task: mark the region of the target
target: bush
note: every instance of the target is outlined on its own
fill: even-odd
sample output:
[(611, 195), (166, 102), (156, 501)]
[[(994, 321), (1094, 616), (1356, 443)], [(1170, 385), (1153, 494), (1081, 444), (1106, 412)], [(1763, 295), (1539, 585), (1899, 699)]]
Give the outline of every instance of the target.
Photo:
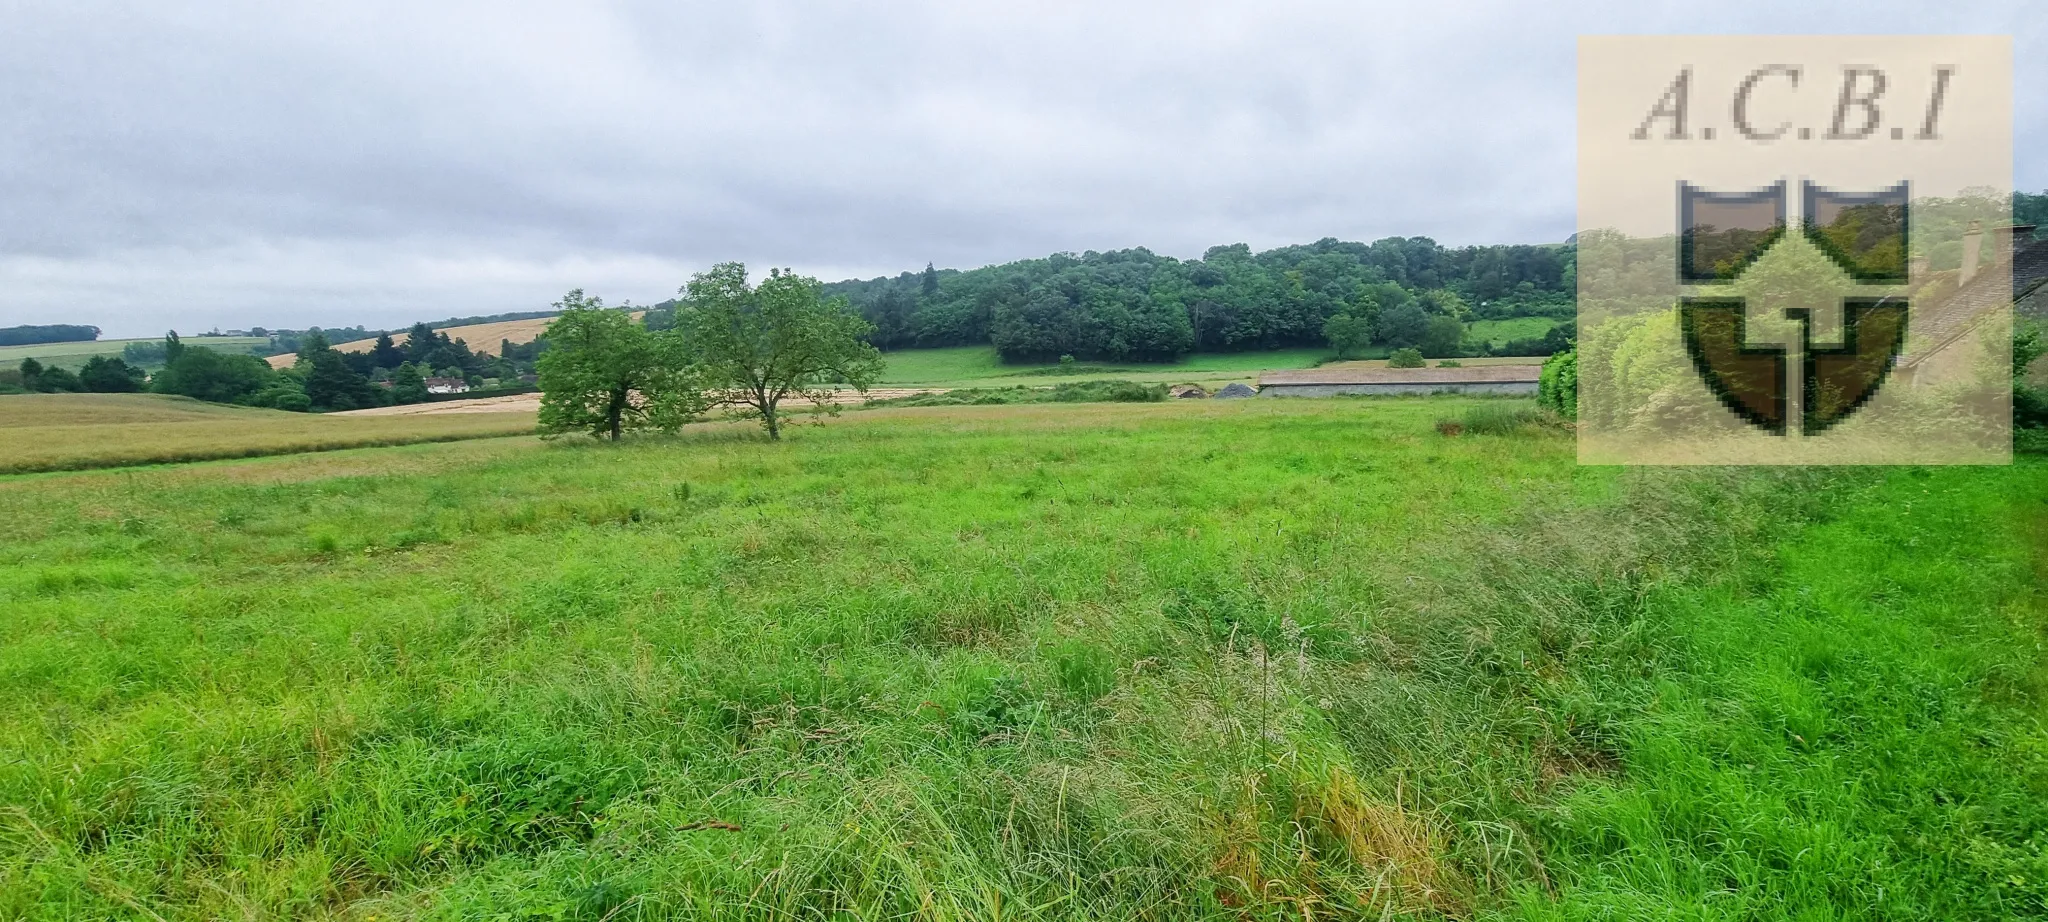
[(1425, 367), (1427, 363), (1420, 351), (1411, 347), (1394, 350), (1387, 361), (1387, 368), (1418, 368)]
[(1146, 384), (1125, 380), (1109, 380), (1066, 383), (1056, 386), (1052, 392), (1051, 400), (1055, 402), (1159, 402), (1167, 399), (1167, 387), (1162, 384)]
[(1518, 403), (1510, 404), (1489, 403), (1475, 406), (1467, 410), (1460, 421), (1465, 432), (1482, 435), (1502, 435), (1511, 434), (1526, 427), (1539, 424), (1544, 420), (1544, 412), (1539, 408)]
[(1437, 367), (1442, 368), (1455, 368), (1462, 367), (1462, 363), (1454, 359), (1446, 359), (1438, 362)]
[(1568, 420), (1575, 420), (1577, 416), (1577, 380), (1576, 353), (1575, 349), (1554, 354), (1545, 362), (1539, 375), (1538, 396), (1538, 405)]

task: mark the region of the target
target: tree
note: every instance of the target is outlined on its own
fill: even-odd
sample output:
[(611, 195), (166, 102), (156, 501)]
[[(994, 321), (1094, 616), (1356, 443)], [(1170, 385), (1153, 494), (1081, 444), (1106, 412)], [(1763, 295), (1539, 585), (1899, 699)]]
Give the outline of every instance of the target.
[(1464, 325), (1449, 315), (1436, 315), (1430, 317), (1425, 324), (1423, 334), (1417, 345), (1424, 356), (1434, 358), (1455, 356), (1459, 354), (1465, 331)]
[(921, 296), (927, 301), (934, 299), (939, 295), (939, 274), (929, 260), (921, 276)]
[(151, 389), (159, 393), (175, 394), (218, 403), (247, 403), (272, 383), (276, 375), (264, 360), (245, 354), (227, 354), (210, 349), (181, 346), (174, 337), (167, 338), (166, 347), (176, 356), (151, 381)]
[(404, 404), (420, 403), (426, 401), (429, 395), (424, 382), (424, 377), (416, 366), (409, 362), (403, 362), (396, 369), (392, 377), (392, 396), (395, 403)]
[(864, 339), (874, 328), (851, 309), (845, 297), (824, 298), (819, 281), (784, 270), (772, 270), (757, 288), (749, 286), (744, 265), (733, 261), (694, 276), (684, 289), (688, 306), (678, 314), (676, 331), (704, 373), (707, 387), (726, 391), (758, 417), (772, 440), (781, 437), (780, 403), (790, 397), (801, 398), (830, 413), (836, 383), (864, 393), (882, 372), (882, 356)]
[(302, 341), (295, 367), (303, 375), (305, 394), (313, 408), (323, 410), (350, 410), (377, 406), (379, 402), (377, 393), (366, 377), (351, 367), (342, 354), (330, 346), (324, 334), (317, 331), (308, 334)]
[(1427, 330), (1429, 318), (1418, 304), (1410, 299), (1383, 312), (1378, 324), (1377, 338), (1382, 343), (1395, 348), (1413, 347), (1421, 342)]
[(78, 376), (87, 391), (103, 393), (133, 393), (143, 390), (145, 377), (142, 369), (131, 366), (121, 359), (104, 356), (94, 356), (85, 363)]
[(1567, 419), (1576, 419), (1578, 410), (1576, 350), (1567, 350), (1551, 356), (1544, 364), (1539, 375), (1538, 402), (1540, 406), (1550, 409)]
[(40, 380), (45, 370), (43, 365), (32, 357), (22, 359), (18, 367), (22, 388), (28, 391), (35, 392), (40, 390)]
[(1386, 363), (1388, 368), (1419, 368), (1427, 366), (1423, 355), (1415, 348), (1401, 348), (1393, 351)]
[(709, 405), (694, 369), (689, 366), (671, 335), (655, 335), (622, 311), (605, 309), (602, 300), (576, 288), (555, 305), (561, 311), (545, 332), (551, 346), (537, 361), (542, 398), (539, 427), (548, 434), (582, 430), (617, 441), (626, 430), (648, 428), (671, 431), (700, 416)]
[(405, 361), (405, 353), (395, 343), (388, 333), (380, 333), (369, 353), (372, 367), (395, 369)]
[(82, 392), (86, 389), (77, 375), (67, 369), (56, 366), (48, 366), (43, 369), (35, 389), (45, 393), (75, 393)]
[(1369, 344), (1372, 333), (1371, 320), (1346, 313), (1340, 313), (1330, 317), (1324, 324), (1324, 336), (1338, 358), (1343, 358)]

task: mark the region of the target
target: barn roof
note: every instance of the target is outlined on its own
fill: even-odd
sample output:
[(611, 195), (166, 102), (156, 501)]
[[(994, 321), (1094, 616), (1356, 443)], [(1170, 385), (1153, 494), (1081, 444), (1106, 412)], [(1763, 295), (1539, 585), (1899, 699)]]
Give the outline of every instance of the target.
[[(1970, 333), (1981, 321), (2048, 284), (2048, 241), (2024, 242), (2025, 234), (2034, 230), (2029, 225), (2013, 229), (2021, 238), (2010, 246), (2009, 255), (1993, 268), (1980, 272), (1974, 280), (1943, 300), (1930, 305), (1913, 305), (1911, 328), (1924, 345), (1901, 358), (1900, 367), (1910, 368), (1941, 352)], [(2002, 270), (2010, 273), (2010, 288), (1996, 274)]]
[(1539, 380), (1540, 364), (1515, 364), (1441, 368), (1328, 367), (1302, 370), (1269, 372), (1259, 378), (1260, 387), (1298, 385), (1419, 385), (1442, 386), (1468, 384), (1533, 383)]

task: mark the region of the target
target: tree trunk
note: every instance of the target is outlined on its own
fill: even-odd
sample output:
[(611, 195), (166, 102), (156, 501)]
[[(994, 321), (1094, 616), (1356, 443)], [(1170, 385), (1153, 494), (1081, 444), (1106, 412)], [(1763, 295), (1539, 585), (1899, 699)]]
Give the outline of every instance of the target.
[(608, 407), (609, 429), (609, 439), (615, 442), (620, 439), (622, 431), (622, 418), (626, 395), (624, 389), (616, 389), (613, 393)]
[(774, 403), (764, 403), (764, 418), (771, 440), (779, 441), (780, 436), (779, 429), (779, 421)]

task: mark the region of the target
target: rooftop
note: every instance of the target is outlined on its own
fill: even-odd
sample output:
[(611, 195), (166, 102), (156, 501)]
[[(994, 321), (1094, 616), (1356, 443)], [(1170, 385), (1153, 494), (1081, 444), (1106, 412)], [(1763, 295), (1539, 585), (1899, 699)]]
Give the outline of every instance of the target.
[(1431, 385), (1531, 383), (1539, 380), (1541, 364), (1517, 364), (1441, 368), (1329, 367), (1291, 371), (1277, 371), (1264, 374), (1259, 379), (1260, 387), (1294, 385)]

